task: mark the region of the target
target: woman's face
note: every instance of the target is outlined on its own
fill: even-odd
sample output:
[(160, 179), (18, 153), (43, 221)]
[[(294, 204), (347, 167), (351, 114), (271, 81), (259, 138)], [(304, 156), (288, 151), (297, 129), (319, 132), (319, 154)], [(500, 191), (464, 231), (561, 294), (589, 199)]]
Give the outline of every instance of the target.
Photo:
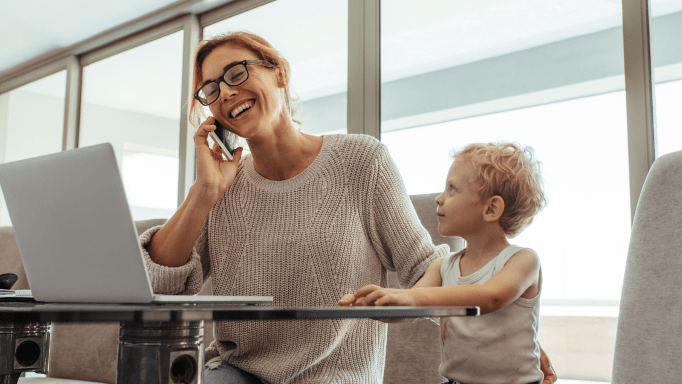
[[(264, 128), (274, 127), (286, 119), (282, 92), (283, 85), (278, 79), (279, 70), (256, 65), (248, 65), (249, 79), (237, 86), (230, 86), (220, 81), (220, 97), (209, 106), (211, 112), (216, 119), (227, 128), (238, 135), (247, 139), (254, 137)], [(204, 81), (217, 79), (223, 75), (227, 67), (231, 64), (245, 60), (261, 60), (255, 53), (247, 49), (231, 44), (216, 47), (204, 60), (201, 72)], [(233, 117), (234, 109), (250, 105), (252, 106), (237, 116)]]

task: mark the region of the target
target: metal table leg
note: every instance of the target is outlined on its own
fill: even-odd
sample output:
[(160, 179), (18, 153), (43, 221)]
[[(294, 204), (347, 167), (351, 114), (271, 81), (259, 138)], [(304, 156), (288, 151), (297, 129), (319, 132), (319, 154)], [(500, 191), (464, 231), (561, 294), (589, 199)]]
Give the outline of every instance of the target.
[(117, 384), (173, 384), (177, 383), (192, 384), (203, 384), (204, 336), (204, 320), (199, 321), (171, 322), (145, 322), (121, 323), (119, 334), (119, 339), (117, 371)]
[(16, 384), (21, 373), (26, 372), (36, 372), (46, 374), (48, 370), (49, 347), (51, 327), (51, 323), (11, 323), (7, 324), (0, 324), (0, 384)]

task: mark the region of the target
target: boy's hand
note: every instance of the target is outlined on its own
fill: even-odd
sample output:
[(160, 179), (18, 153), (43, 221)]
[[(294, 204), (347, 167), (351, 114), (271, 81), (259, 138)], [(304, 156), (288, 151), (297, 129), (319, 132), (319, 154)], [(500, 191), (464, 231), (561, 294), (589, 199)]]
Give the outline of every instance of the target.
[[(353, 294), (345, 294), (338, 302), (338, 306), (351, 306), (356, 305), (356, 296)], [(413, 318), (377, 318), (372, 320), (374, 320), (386, 323), (391, 323), (410, 322), (416, 320)]]
[(385, 288), (374, 285), (369, 285), (359, 289), (354, 295), (356, 299), (354, 305), (359, 306), (381, 306), (385, 305), (396, 306), (416, 306), (416, 301), (410, 290)]

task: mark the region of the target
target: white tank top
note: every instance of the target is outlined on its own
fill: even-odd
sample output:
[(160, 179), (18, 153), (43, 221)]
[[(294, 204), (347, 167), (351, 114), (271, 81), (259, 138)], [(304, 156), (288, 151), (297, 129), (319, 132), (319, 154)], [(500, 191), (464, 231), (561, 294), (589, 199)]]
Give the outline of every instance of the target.
[[(539, 319), (539, 303), (540, 293), (535, 297), (531, 299), (519, 298), (512, 303), (494, 312), (476, 317), (459, 317), (441, 318), (441, 331), (442, 353), (439, 373), (446, 378), (468, 384), (483, 384), (530, 383), (544, 379), (540, 367), (540, 352), (537, 338)], [(459, 261), (466, 248), (446, 258), (441, 266), (442, 286), (483, 284), (500, 271), (511, 256), (524, 248), (510, 245), (481, 269), (470, 275), (462, 277), (459, 268)]]

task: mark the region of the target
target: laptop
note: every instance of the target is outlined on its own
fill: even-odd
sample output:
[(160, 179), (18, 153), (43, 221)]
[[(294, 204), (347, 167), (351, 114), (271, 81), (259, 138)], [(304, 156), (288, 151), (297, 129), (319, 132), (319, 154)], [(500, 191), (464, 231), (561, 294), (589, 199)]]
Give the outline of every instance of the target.
[(255, 304), (273, 302), (273, 296), (215, 296), (159, 295), (153, 293), (135, 225), (129, 207), (112, 145), (105, 143), (9, 163), (0, 164), (0, 181), (33, 299), (44, 302), (135, 303), (170, 302), (181, 303), (210, 302), (236, 304)]

